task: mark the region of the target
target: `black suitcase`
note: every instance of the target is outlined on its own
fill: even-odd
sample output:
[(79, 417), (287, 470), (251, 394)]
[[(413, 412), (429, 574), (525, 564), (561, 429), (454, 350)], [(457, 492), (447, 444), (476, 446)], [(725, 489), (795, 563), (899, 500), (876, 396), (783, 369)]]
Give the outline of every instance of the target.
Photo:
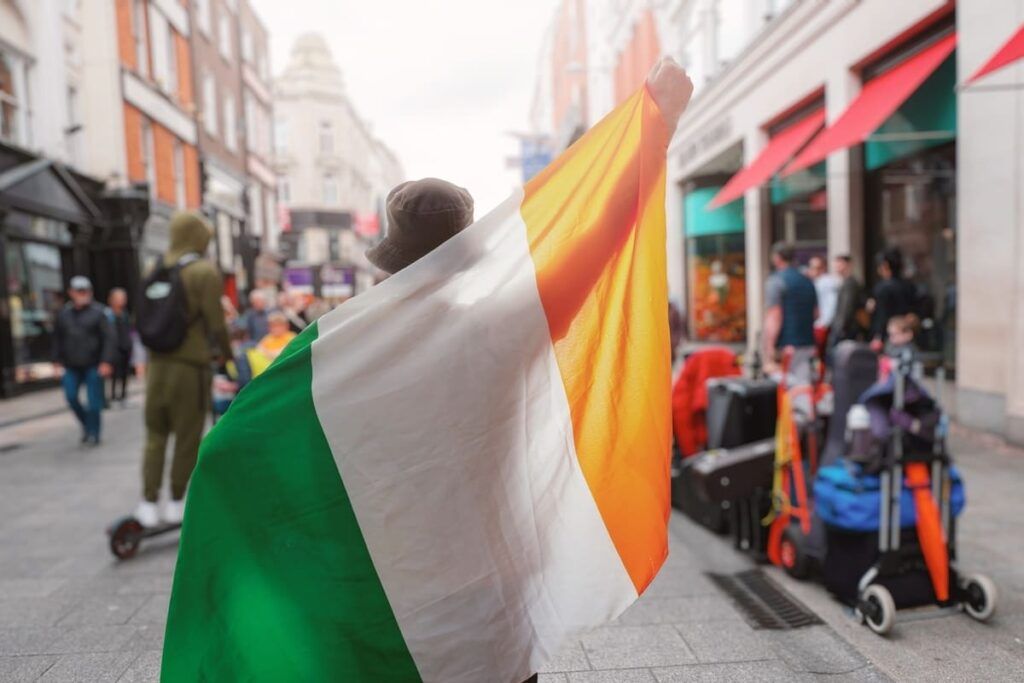
[[(841, 602), (850, 606), (855, 605), (859, 594), (859, 583), (864, 574), (880, 559), (878, 532), (852, 532), (827, 526), (825, 531), (827, 551), (822, 563), (822, 578), (824, 586)], [(936, 600), (930, 577), (920, 551), (915, 527), (901, 529), (901, 547), (899, 553), (899, 563), (905, 571), (885, 574), (874, 581), (888, 588), (898, 609), (907, 608), (931, 604)], [(950, 585), (956, 585), (954, 576)]]
[(775, 457), (775, 439), (774, 437), (731, 448), (722, 448), (709, 450), (694, 456), (692, 467), (698, 493), (711, 502), (733, 501), (750, 496), (758, 489), (771, 489), (773, 481)]
[(707, 449), (730, 448), (762, 440), (774, 436), (777, 414), (777, 383), (768, 379), (750, 379), (738, 377), (711, 379), (707, 383), (708, 398), (706, 416), (708, 439)]
[(720, 502), (711, 502), (698, 494), (695, 484), (693, 465), (694, 458), (682, 459), (675, 455), (672, 469), (671, 486), (671, 498), (672, 506), (682, 512), (702, 526), (717, 534), (724, 534), (728, 532), (728, 512)]

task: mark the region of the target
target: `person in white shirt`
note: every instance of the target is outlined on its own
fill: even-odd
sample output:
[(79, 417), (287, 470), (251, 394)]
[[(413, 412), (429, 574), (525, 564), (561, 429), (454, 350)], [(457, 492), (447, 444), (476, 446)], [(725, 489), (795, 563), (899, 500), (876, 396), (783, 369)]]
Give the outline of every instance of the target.
[(807, 274), (812, 280), (816, 290), (818, 301), (818, 316), (815, 322), (815, 327), (828, 329), (830, 327), (836, 311), (839, 290), (843, 280), (836, 275), (827, 271), (824, 257), (814, 256), (808, 261)]

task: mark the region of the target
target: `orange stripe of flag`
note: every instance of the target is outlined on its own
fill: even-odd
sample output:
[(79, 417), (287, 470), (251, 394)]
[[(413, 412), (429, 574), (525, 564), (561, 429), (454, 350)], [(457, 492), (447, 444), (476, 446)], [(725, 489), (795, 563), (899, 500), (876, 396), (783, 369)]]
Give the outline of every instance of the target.
[(576, 450), (581, 467), (613, 542), (638, 592), (648, 586), (667, 555), (667, 521), (669, 512), (670, 372), (665, 236), (665, 153), (670, 133), (645, 87), (615, 110), (527, 185), (521, 211), (526, 226), (540, 291), (572, 417)]

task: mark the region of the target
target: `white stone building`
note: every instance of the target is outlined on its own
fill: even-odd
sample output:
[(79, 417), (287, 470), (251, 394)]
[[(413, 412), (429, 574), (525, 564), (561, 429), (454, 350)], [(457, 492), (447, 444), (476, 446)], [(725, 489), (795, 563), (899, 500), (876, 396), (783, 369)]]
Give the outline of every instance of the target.
[(367, 225), (368, 217), (377, 216), (377, 226), (382, 229), (384, 200), (388, 191), (402, 180), (402, 170), (394, 154), (373, 135), (368, 125), (357, 113), (345, 90), (341, 72), (323, 38), (317, 34), (305, 34), (295, 42), (288, 65), (276, 79), (274, 87), (275, 142), (274, 167), (279, 179), (278, 199), (289, 211), (296, 248), (290, 256), (309, 263), (351, 260), (363, 267), (361, 251), (353, 242), (355, 225)]

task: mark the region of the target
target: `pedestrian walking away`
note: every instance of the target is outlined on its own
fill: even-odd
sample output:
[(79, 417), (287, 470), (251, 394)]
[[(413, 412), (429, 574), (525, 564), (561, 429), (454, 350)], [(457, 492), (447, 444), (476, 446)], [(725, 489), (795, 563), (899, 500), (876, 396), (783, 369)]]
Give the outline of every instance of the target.
[[(104, 403), (103, 378), (110, 376), (116, 357), (115, 335), (102, 306), (94, 301), (92, 283), (87, 277), (79, 275), (71, 278), (68, 290), (69, 301), (57, 316), (53, 338), (53, 355), (56, 372), (61, 375), (66, 401), (83, 428), (81, 443), (95, 446), (100, 442), (101, 426), (101, 413)], [(83, 385), (86, 390), (86, 406), (82, 405), (80, 395)]]
[(779, 372), (780, 353), (787, 349), (792, 349), (789, 385), (807, 384), (812, 382), (812, 361), (815, 355), (814, 323), (817, 316), (817, 296), (813, 282), (795, 267), (793, 246), (778, 242), (772, 249), (772, 261), (775, 271), (766, 282), (766, 308), (763, 338), (766, 374), (775, 374)]
[(127, 396), (127, 387), (130, 374), (134, 344), (131, 320), (126, 308), (127, 302), (127, 294), (123, 288), (117, 287), (109, 292), (106, 314), (114, 333), (115, 341), (115, 357), (112, 367), (109, 401), (119, 401), (123, 404)]
[[(134, 514), (142, 526), (153, 526), (162, 521), (169, 524), (181, 523), (186, 488), (198, 455), (198, 449), (210, 404), (212, 373), (210, 343), (212, 338), (215, 350), (224, 360), (231, 357), (231, 346), (221, 301), (222, 279), (213, 263), (199, 257), (206, 252), (213, 231), (202, 217), (193, 213), (182, 212), (175, 215), (170, 224), (170, 246), (163, 258), (164, 267), (177, 270), (177, 280), (184, 293), (187, 315), (183, 339), (175, 348), (156, 350), (150, 346), (144, 415), (146, 430), (143, 464), (143, 497)], [(163, 479), (167, 441), (171, 435), (175, 436), (170, 475), (170, 498), (161, 512), (157, 505)], [(140, 312), (140, 330), (146, 326)]]

